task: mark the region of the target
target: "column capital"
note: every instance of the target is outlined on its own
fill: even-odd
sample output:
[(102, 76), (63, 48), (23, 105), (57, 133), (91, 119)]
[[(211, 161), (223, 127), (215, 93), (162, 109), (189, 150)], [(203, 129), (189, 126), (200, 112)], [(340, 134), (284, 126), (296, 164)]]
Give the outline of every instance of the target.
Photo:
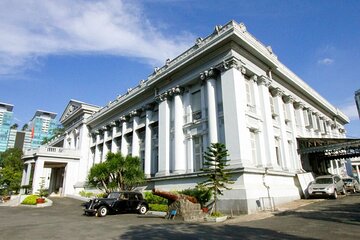
[(213, 68), (210, 68), (210, 69), (200, 73), (200, 79), (203, 81), (205, 81), (209, 79), (216, 79), (216, 77), (218, 74), (218, 70)]
[(177, 87), (174, 87), (168, 90), (167, 92), (168, 96), (172, 97), (173, 96), (180, 95), (184, 92), (184, 88), (179, 86), (175, 86)]
[(120, 122), (127, 122), (128, 118), (128, 116), (124, 115), (119, 118)]
[(167, 100), (168, 98), (169, 97), (167, 92), (165, 92), (156, 96), (155, 97), (156, 102), (159, 103)]
[(300, 109), (304, 108), (304, 103), (303, 103), (299, 101), (294, 101), (294, 107), (295, 109), (299, 109), (302, 108)]
[(254, 74), (254, 75), (250, 77), (250, 80), (256, 83), (258, 82), (258, 76)]
[(116, 122), (117, 121), (113, 121), (108, 125), (111, 127), (115, 127), (117, 125)]
[(242, 74), (246, 74), (246, 68), (242, 66), (245, 64), (240, 60), (235, 57), (231, 57), (231, 58), (225, 60), (216, 68), (222, 72), (224, 72), (232, 68), (234, 68), (240, 71), (241, 71)]
[(266, 76), (263, 75), (258, 78), (257, 79), (257, 84), (260, 85), (264, 85), (266, 87), (270, 87), (270, 86), (272, 82), (272, 80)]
[(272, 88), (270, 91), (271, 95), (274, 97), (278, 96), (280, 97), (284, 95), (284, 91), (277, 87), (278, 88)]
[(285, 95), (284, 94), (283, 99), (285, 103), (291, 103), (289, 104), (294, 103), (295, 100), (294, 97), (293, 97), (290, 95)]
[(139, 116), (141, 111), (137, 109), (132, 111), (128, 114), (130, 115), (128, 116), (133, 117)]

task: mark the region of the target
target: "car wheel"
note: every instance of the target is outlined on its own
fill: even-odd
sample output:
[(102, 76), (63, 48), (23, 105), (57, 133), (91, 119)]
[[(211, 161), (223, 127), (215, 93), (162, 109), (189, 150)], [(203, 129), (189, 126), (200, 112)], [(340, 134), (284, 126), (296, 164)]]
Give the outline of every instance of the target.
[(332, 195), (333, 199), (337, 199), (338, 197), (338, 195), (336, 189), (334, 191), (333, 197)]
[(148, 210), (146, 206), (145, 205), (141, 205), (139, 209), (139, 214), (145, 214)]
[(345, 188), (342, 189), (342, 194), (345, 195), (347, 194), (345, 193), (347, 193)]
[(100, 217), (105, 217), (107, 215), (108, 211), (108, 210), (105, 206), (101, 206), (97, 211), (97, 216)]

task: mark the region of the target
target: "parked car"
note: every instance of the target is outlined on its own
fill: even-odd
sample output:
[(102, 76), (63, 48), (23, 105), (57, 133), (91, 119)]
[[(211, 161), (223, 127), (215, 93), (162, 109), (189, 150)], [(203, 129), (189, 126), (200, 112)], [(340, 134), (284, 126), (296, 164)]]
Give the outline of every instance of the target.
[(320, 176), (315, 178), (315, 179), (310, 185), (308, 188), (308, 192), (310, 197), (330, 197), (334, 199), (336, 199), (337, 198), (339, 193), (346, 195), (346, 191), (345, 189), (343, 180), (337, 175), (323, 175), (325, 176)]
[(140, 214), (145, 214), (149, 208), (148, 203), (144, 200), (143, 195), (139, 192), (133, 192), (126, 191), (122, 192), (113, 192), (109, 194), (107, 198), (98, 198), (92, 199), (86, 203), (83, 204), (84, 210), (85, 215), (95, 215), (100, 217), (104, 217), (109, 213), (132, 212), (137, 212)]
[(360, 191), (360, 186), (357, 180), (353, 178), (349, 177), (345, 178), (343, 178), (343, 180), (346, 191), (351, 191), (349, 192), (355, 193), (359, 191)]

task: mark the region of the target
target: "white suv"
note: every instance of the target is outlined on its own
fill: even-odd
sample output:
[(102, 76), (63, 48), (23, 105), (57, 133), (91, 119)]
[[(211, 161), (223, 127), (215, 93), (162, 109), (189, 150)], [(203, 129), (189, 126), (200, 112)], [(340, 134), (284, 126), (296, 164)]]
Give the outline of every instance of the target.
[(337, 175), (324, 175), (326, 176), (322, 176), (316, 177), (314, 181), (309, 185), (308, 190), (310, 197), (330, 197), (335, 199), (338, 197), (338, 193), (342, 193), (342, 194), (346, 195), (346, 191), (344, 187), (344, 183), (342, 179)]

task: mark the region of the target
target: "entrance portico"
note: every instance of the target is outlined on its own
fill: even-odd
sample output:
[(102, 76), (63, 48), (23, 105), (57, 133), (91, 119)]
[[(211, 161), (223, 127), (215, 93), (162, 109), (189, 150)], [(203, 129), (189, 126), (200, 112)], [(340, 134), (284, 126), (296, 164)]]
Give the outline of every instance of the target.
[(49, 181), (49, 193), (55, 193), (64, 196), (70, 194), (74, 194), (74, 190), (73, 183), (77, 181), (79, 162), (79, 158), (77, 151), (61, 148), (41, 146), (39, 149), (26, 151), (23, 157), (25, 166), (23, 172), (22, 185), (31, 185), (31, 193), (35, 194), (39, 191), (42, 179), (46, 177), (46, 169), (51, 169), (51, 173)]

